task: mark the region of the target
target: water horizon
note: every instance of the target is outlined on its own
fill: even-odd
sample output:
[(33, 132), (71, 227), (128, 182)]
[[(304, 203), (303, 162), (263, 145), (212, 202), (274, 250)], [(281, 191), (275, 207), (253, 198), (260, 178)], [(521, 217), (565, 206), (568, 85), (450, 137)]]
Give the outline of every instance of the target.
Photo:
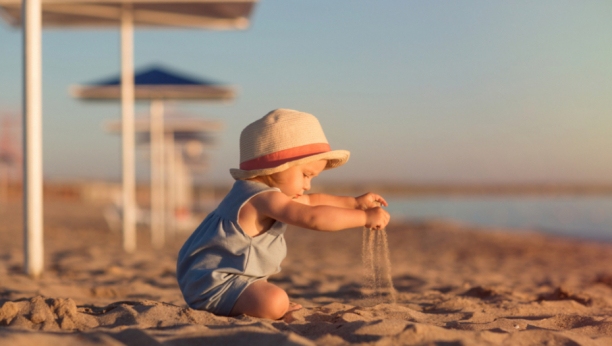
[(393, 197), (386, 199), (389, 203), (388, 210), (394, 220), (411, 222), (429, 220), (445, 220), (473, 226), (484, 229), (491, 228), (508, 230), (534, 231), (549, 234), (598, 241), (612, 242), (612, 196), (560, 196), (532, 195), (526, 196), (492, 195), (480, 196), (476, 195), (468, 196), (433, 195), (429, 196), (417, 196)]

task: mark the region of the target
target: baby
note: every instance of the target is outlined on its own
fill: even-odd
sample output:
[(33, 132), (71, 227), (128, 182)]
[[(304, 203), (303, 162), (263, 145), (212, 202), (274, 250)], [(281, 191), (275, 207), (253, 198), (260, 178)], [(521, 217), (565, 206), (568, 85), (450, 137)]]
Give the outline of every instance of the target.
[(242, 131), (240, 139), (240, 169), (231, 169), (230, 173), (236, 181), (231, 190), (216, 209), (206, 217), (185, 243), (179, 253), (177, 265), (177, 279), (184, 297), (190, 307), (225, 316), (246, 315), (271, 319), (281, 319), (287, 312), (299, 309), (300, 305), (290, 303), (285, 291), (267, 281), (268, 276), (280, 272), (280, 264), (286, 255), (286, 244), (283, 236), (287, 224), (318, 231), (333, 231), (358, 227), (383, 229), (389, 221), (389, 214), (377, 205), (388, 205), (380, 195), (369, 193), (355, 198), (320, 194), (304, 194), (311, 188), (311, 180), (325, 170), (341, 166), (348, 161), (350, 153), (344, 150), (331, 150), (318, 120), (312, 115), (292, 110), (277, 109), (249, 125)]

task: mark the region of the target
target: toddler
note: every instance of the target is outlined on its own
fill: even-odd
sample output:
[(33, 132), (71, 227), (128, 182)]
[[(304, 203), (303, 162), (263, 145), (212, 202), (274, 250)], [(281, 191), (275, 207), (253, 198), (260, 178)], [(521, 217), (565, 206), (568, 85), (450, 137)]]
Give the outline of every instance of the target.
[(240, 138), (240, 169), (231, 169), (230, 173), (236, 180), (231, 190), (216, 209), (206, 217), (185, 243), (179, 253), (177, 265), (177, 279), (184, 297), (190, 307), (209, 311), (217, 315), (232, 316), (243, 314), (261, 318), (278, 319), (302, 306), (290, 303), (285, 291), (267, 281), (268, 276), (279, 272), (281, 262), (286, 255), (286, 244), (283, 236), (287, 224), (318, 231), (334, 231), (363, 226), (376, 229), (383, 229), (389, 221), (389, 214), (377, 205), (388, 205), (378, 194), (368, 193), (356, 198), (317, 194), (304, 194), (311, 188), (311, 180), (324, 170), (340, 166), (347, 162), (350, 152), (343, 150), (331, 150), (318, 120), (312, 115), (292, 110), (277, 109), (247, 126), (242, 132)]

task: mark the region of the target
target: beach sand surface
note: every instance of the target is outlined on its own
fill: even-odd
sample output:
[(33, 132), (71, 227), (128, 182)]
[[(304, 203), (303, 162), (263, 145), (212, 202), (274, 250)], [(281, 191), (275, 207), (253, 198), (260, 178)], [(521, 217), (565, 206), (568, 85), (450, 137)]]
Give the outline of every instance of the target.
[(151, 249), (147, 229), (138, 229), (138, 252), (128, 255), (121, 250), (121, 235), (109, 230), (102, 216), (103, 207), (75, 201), (57, 201), (45, 202), (45, 271), (39, 280), (23, 275), (23, 244), (21, 203), (0, 204), (0, 345), (382, 345), (436, 345), (440, 346), (481, 345), (612, 345), (612, 244), (556, 237), (525, 231), (478, 229), (471, 226), (439, 221), (390, 225), (388, 231), (391, 271), (397, 293), (395, 303), (387, 294), (375, 295), (364, 287), (364, 270), (361, 257), (362, 229), (327, 233), (291, 228), (287, 230), (288, 255), (282, 265), (282, 271), (268, 280), (287, 291), (291, 299), (305, 307), (277, 321), (241, 316), (229, 318), (187, 308), (175, 279), (177, 253), (188, 235), (180, 234), (171, 238), (163, 250)]

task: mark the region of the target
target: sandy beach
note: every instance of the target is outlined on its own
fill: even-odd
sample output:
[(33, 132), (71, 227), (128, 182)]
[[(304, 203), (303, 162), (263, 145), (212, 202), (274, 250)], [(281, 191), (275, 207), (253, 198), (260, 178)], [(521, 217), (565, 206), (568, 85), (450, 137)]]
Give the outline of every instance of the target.
[(18, 202), (0, 205), (0, 343), (6, 345), (367, 345), (612, 345), (612, 245), (550, 236), (527, 231), (485, 230), (447, 222), (391, 224), (388, 233), (393, 282), (397, 291), (397, 301), (393, 304), (388, 296), (372, 297), (364, 287), (364, 272), (361, 259), (362, 233), (360, 229), (329, 233), (314, 232), (290, 227), (287, 232), (288, 255), (282, 265), (282, 272), (269, 280), (287, 291), (292, 300), (305, 306), (280, 322), (243, 316), (229, 318), (187, 308), (175, 279), (177, 253), (188, 234), (177, 235), (162, 251), (151, 250), (147, 229), (138, 230), (138, 252), (130, 255), (122, 252), (120, 235), (109, 230), (102, 216), (102, 207), (79, 202), (58, 200), (45, 202), (45, 273), (36, 281), (23, 274), (21, 206)]

